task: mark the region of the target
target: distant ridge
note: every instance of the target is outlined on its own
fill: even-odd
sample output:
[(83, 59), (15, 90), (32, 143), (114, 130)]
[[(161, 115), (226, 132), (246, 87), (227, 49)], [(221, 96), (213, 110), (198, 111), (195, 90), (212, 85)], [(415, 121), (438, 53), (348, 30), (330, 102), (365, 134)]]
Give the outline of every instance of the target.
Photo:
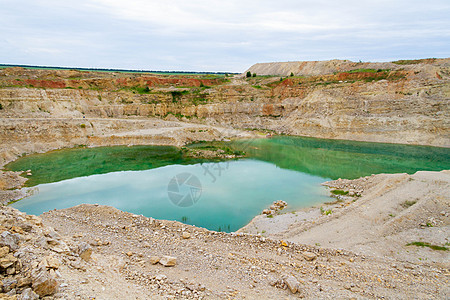
[(344, 72), (361, 69), (385, 69), (394, 70), (402, 68), (410, 68), (419, 65), (446, 64), (450, 62), (449, 58), (438, 59), (436, 58), (428, 58), (424, 59), (406, 60), (401, 60), (390, 62), (354, 62), (346, 60), (310, 61), (300, 61), (280, 62), (258, 63), (250, 67), (245, 73), (248, 72), (259, 75), (286, 76), (292, 75), (299, 76), (317, 76), (331, 74), (337, 72)]
[(83, 71), (106, 72), (112, 72), (135, 73), (145, 73), (168, 74), (182, 74), (186, 75), (193, 74), (191, 75), (202, 74), (213, 74), (217, 75), (234, 74), (239, 74), (241, 73), (225, 72), (213, 72), (191, 71), (164, 71), (142, 70), (120, 69), (91, 68), (66, 67), (41, 66), (28, 65), (12, 64), (0, 64), (0, 68), (19, 67), (30, 69), (36, 69), (59, 70), (74, 70)]

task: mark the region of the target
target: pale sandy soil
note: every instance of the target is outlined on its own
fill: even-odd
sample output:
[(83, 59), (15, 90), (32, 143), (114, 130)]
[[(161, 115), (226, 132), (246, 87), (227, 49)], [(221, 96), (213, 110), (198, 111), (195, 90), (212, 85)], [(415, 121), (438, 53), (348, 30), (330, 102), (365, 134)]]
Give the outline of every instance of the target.
[[(437, 299), (448, 296), (446, 271), (440, 267), (399, 261), (391, 257), (375, 257), (353, 253), (345, 250), (334, 250), (330, 247), (307, 246), (253, 235), (218, 233), (170, 221), (159, 221), (118, 211), (113, 208), (91, 205), (82, 205), (73, 208), (46, 213), (42, 216), (45, 224), (53, 227), (69, 244), (83, 241), (94, 245), (93, 259), (87, 263), (74, 256), (62, 256), (63, 264), (59, 269), (66, 285), (57, 297), (109, 299), (118, 297), (124, 299), (175, 298), (238, 299), (286, 299), (302, 297), (309, 299), (335, 299), (410, 298), (432, 298)], [(149, 262), (151, 256), (171, 255), (177, 258), (177, 264), (173, 267), (164, 267), (159, 264), (153, 265)], [(294, 294), (284, 287), (283, 280), (287, 276), (293, 276), (297, 282), (300, 293)], [(303, 257), (304, 251), (312, 252), (315, 258), (310, 262)], [(189, 232), (192, 238), (182, 239), (182, 232)]]
[(357, 188), (363, 191), (361, 197), (344, 196), (340, 202), (328, 205), (322, 205), (323, 211), (331, 210), (331, 214), (327, 215), (322, 214), (319, 207), (309, 209), (293, 214), (289, 213), (276, 215), (272, 219), (262, 215), (258, 216), (249, 224), (239, 231), (243, 232), (254, 233), (265, 231), (263, 235), (298, 243), (312, 244), (352, 251), (356, 253), (414, 263), (434, 265), (448, 269), (450, 265), (450, 257), (447, 251), (437, 251), (426, 247), (406, 246), (410, 242), (425, 242), (435, 245), (448, 245), (450, 241), (450, 170), (441, 172), (418, 172), (414, 175), (402, 174), (380, 174), (351, 181), (347, 180), (330, 182), (326, 185), (346, 190)]

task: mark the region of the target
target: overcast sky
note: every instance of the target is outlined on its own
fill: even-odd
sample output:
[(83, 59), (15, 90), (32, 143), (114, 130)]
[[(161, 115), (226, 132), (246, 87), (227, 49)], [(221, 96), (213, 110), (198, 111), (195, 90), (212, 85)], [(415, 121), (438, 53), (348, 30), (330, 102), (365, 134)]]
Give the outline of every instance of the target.
[(215, 71), (243, 72), (251, 65), (258, 62), (343, 59), (356, 61), (387, 61), (403, 59), (450, 56), (450, 0), (341, 0), (277, 0), (89, 0), (0, 0), (0, 63), (57, 66), (159, 70)]

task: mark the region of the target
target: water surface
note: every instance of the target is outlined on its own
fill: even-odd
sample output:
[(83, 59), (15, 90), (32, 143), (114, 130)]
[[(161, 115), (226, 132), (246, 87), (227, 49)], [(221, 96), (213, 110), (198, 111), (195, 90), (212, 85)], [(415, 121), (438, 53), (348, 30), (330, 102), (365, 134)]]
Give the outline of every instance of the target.
[[(251, 219), (274, 201), (282, 199), (290, 204), (286, 212), (326, 201), (326, 190), (319, 185), (325, 179), (299, 172), (279, 168), (273, 164), (261, 161), (246, 159), (237, 161), (184, 165), (173, 165), (142, 171), (126, 171), (75, 178), (59, 182), (38, 185), (39, 193), (11, 205), (19, 210), (38, 215), (48, 210), (66, 208), (83, 203), (109, 205), (125, 211), (161, 219), (176, 220), (214, 230), (234, 231), (248, 223)], [(170, 198), (169, 193), (175, 186), (168, 186), (177, 175), (188, 173), (198, 178), (199, 185), (180, 184), (178, 193), (182, 196), (188, 195), (192, 188), (198, 189), (199, 196), (191, 206), (180, 206)]]
[(183, 151), (174, 147), (153, 146), (84, 148), (54, 151), (46, 154), (30, 155), (8, 165), (7, 170), (33, 170), (28, 185), (37, 187), (38, 193), (12, 205), (25, 212), (37, 215), (49, 210), (69, 207), (83, 203), (95, 203), (113, 206), (122, 210), (162, 219), (176, 220), (214, 230), (233, 231), (243, 226), (274, 201), (281, 199), (289, 203), (287, 211), (309, 206), (329, 200), (326, 189), (319, 184), (329, 179), (354, 178), (379, 173), (413, 173), (419, 170), (435, 170), (450, 169), (450, 151), (446, 148), (329, 140), (294, 137), (276, 137), (269, 139), (244, 140), (225, 143), (200, 143), (189, 146), (198, 148), (215, 146), (226, 147), (246, 152), (250, 158), (225, 162), (215, 162), (184, 157)]

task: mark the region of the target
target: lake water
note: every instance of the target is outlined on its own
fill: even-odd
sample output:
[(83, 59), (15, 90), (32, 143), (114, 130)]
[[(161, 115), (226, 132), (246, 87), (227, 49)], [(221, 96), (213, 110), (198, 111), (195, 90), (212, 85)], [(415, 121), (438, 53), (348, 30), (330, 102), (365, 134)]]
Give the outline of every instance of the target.
[(38, 215), (47, 210), (65, 208), (84, 203), (109, 205), (125, 211), (161, 219), (176, 220), (214, 230), (235, 231), (246, 224), (275, 200), (285, 200), (289, 205), (286, 212), (324, 202), (329, 200), (326, 189), (319, 184), (329, 179), (346, 178), (355, 178), (376, 173), (395, 173), (402, 172), (413, 173), (419, 170), (437, 170), (450, 169), (450, 151), (445, 148), (339, 141), (294, 137), (277, 137), (269, 139), (247, 140), (227, 143), (227, 147), (247, 152), (251, 158), (221, 162), (186, 158), (179, 149), (172, 147), (154, 146), (83, 148), (55, 151), (45, 154), (30, 155), (8, 165), (7, 170), (32, 170), (33, 174), (28, 182), (28, 186), (35, 186), (37, 193), (11, 205), (21, 211)]

